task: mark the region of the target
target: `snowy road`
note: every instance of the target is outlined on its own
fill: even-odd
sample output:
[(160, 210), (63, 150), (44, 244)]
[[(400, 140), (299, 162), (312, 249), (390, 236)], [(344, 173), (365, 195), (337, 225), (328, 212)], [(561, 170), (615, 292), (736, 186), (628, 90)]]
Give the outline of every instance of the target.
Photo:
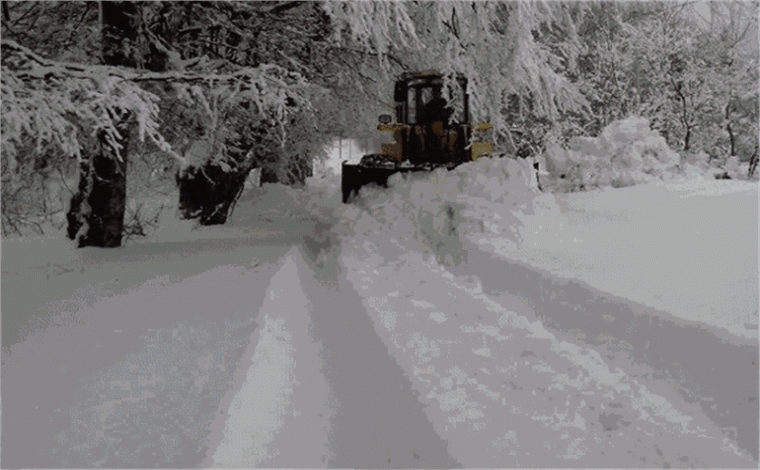
[[(458, 466), (448, 455), (445, 445), (435, 433), (411, 389), (411, 385), (376, 335), (359, 299), (344, 282), (334, 277), (335, 261), (324, 263), (315, 274), (296, 248), (289, 250), (281, 269), (272, 279), (265, 302), (258, 317), (263, 327), (253, 335), (248, 353), (251, 363), (245, 379), (232, 400), (216, 449), (203, 466), (230, 468), (271, 467), (313, 467), (436, 468)], [(249, 360), (243, 359), (241, 371)]]
[(646, 374), (666, 379), (686, 401), (698, 403), (709, 418), (722, 427), (743, 448), (749, 450), (756, 458), (758, 453), (758, 366), (758, 349), (756, 341), (730, 335), (724, 330), (693, 321), (688, 321), (644, 305), (599, 291), (580, 281), (567, 280), (520, 263), (496, 257), (482, 251), (470, 250), (467, 263), (451, 269), (458, 274), (509, 272), (509, 276), (480, 276), (484, 291), (528, 306), (546, 327), (557, 333), (564, 333), (574, 341), (597, 349), (609, 363), (639, 377)]
[[(306, 194), (310, 201), (286, 200), (297, 193), (273, 187), (257, 204), (243, 200), (234, 224), (197, 233), (189, 241), (137, 244), (118, 250), (77, 250), (69, 261), (18, 243), (3, 243), (2, 467), (329, 467), (417, 468), (466, 467), (757, 467), (757, 343), (703, 322), (689, 321), (491, 253), (471, 240), (446, 235), (433, 250), (401, 238), (404, 220), (357, 222), (360, 210), (320, 201), (321, 194)], [(24, 295), (30, 285), (40, 289), (37, 296)]]
[[(552, 467), (754, 467), (757, 461), (731, 443), (737, 430), (719, 428), (707, 415), (704, 407), (715, 408), (716, 414), (731, 414), (724, 422), (739, 424), (743, 448), (751, 451), (756, 429), (748, 420), (757, 416), (756, 389), (744, 375), (751, 368), (749, 350), (732, 357), (722, 356), (738, 366), (711, 373), (706, 380), (691, 375), (689, 369), (702, 361), (692, 359), (684, 368), (686, 379), (674, 374), (679, 364), (672, 364), (673, 353), (661, 359), (654, 353), (678, 345), (672, 341), (654, 349), (644, 362), (622, 339), (600, 335), (589, 340), (544, 326), (545, 319), (530, 305), (548, 306), (541, 298), (556, 296), (551, 288), (532, 298), (531, 291), (516, 294), (509, 282), (526, 273), (503, 264), (478, 264), (477, 276), (463, 267), (452, 272), (438, 265), (433, 257), (411, 253), (385, 259), (356, 250), (356, 257), (348, 266), (349, 278), (363, 296), (376, 330), (414, 385), (438, 434), (449, 442), (449, 453), (466, 468), (531, 466)], [(558, 314), (573, 316), (584, 307), (594, 308), (594, 304), (578, 303), (588, 291), (571, 289), (557, 295)], [(716, 337), (701, 339), (696, 333), (693, 354), (702, 345), (721, 342)], [(700, 385), (716, 385), (712, 380), (720, 374), (728, 381), (717, 389), (700, 390)], [(739, 385), (739, 391), (714, 400), (712, 395), (724, 393), (727, 386)], [(596, 303), (613, 305), (615, 300), (599, 294)], [(685, 398), (680, 389), (690, 386), (699, 393)], [(749, 414), (746, 420), (736, 419), (741, 412)], [(693, 329), (678, 333), (689, 337)], [(707, 353), (722, 349), (711, 345)], [(485, 261), (474, 255), (472, 263)], [(681, 326), (666, 330), (675, 334)]]
[[(288, 251), (289, 245), (253, 247), (228, 239), (232, 263), (181, 279), (159, 276), (114, 295), (87, 299), (90, 306), (68, 315), (67, 324), (49, 326), (10, 348), (3, 358), (3, 400), (10, 405), (3, 412), (3, 467), (123, 466), (324, 467), (458, 467), (426, 418), (409, 382), (375, 333), (358, 297), (340, 276), (336, 261), (320, 257), (316, 273), (304, 259), (315, 262), (315, 240)], [(182, 272), (180, 265), (201, 261), (207, 250), (199, 249), (195, 254), (186, 253), (164, 269)], [(125, 262), (123, 258), (101, 262), (100, 271), (108, 272)], [(162, 255), (135, 256), (135, 248), (129, 258), (154, 261)]]
[(311, 324), (308, 299), (298, 283), (292, 283), (299, 276), (294, 259), (298, 251), (294, 249), (289, 252), (284, 263), (271, 280), (256, 321), (262, 326), (252, 333), (248, 347), (238, 367), (233, 385), (220, 405), (212, 431), (210, 451), (201, 467), (221, 466), (226, 468), (279, 467), (295, 466), (323, 467), (331, 456), (329, 442), (330, 423), (334, 413), (330, 406), (329, 389), (322, 374), (323, 365), (319, 343), (310, 334)]
[[(490, 259), (486, 253), (470, 252), (468, 264), (453, 270), (465, 283), (428, 261), (405, 263), (413, 253), (383, 260), (371, 251), (340, 251), (328, 241), (315, 240), (296, 249), (272, 244), (258, 248), (230, 242), (230, 263), (175, 282), (159, 277), (114, 296), (93, 300), (67, 324), (52, 326), (14, 345), (3, 360), (3, 386), (4, 412), (3, 467), (123, 466), (314, 467), (438, 468), (542, 464), (546, 466), (642, 465), (753, 466), (710, 420), (738, 425), (732, 436), (742, 448), (751, 449), (752, 426), (740, 413), (751, 416), (753, 404), (741, 399), (752, 392), (752, 379), (734, 368), (721, 368), (701, 378), (702, 361), (684, 362), (683, 376), (673, 376), (681, 354), (656, 346), (663, 334), (684, 334), (716, 356), (703, 359), (737, 363), (749, 357), (741, 347), (725, 345), (683, 325), (651, 325), (653, 350), (630, 341), (623, 312), (615, 317), (621, 330), (577, 323), (589, 336), (545, 332), (535, 321), (538, 317), (557, 330), (574, 330), (560, 319), (585, 301), (614, 306), (606, 297), (583, 298), (584, 290), (541, 277), (541, 273)], [(559, 373), (556, 352), (569, 358), (578, 378)], [(733, 383), (732, 391), (711, 389), (718, 379)], [(559, 350), (546, 349), (551, 334), (561, 341)], [(484, 269), (478, 277), (465, 272), (475, 266)], [(412, 302), (406, 309), (392, 306), (396, 301)], [(541, 405), (548, 397), (561, 408)], [(701, 407), (680, 399), (693, 397)], [(666, 378), (645, 377), (658, 372)]]
[[(34, 334), (8, 347), (4, 337), (2, 381), (3, 412), (2, 463), (4, 468), (51, 467), (196, 466), (204, 458), (207, 438), (219, 402), (226, 392), (251, 333), (259, 326), (253, 321), (263, 300), (265, 288), (286, 248), (239, 241), (188, 244), (157, 253), (155, 247), (132, 247), (113, 254), (91, 249), (70, 266), (63, 266), (67, 273), (34, 280), (42, 290), (43, 302), (49, 300), (45, 294), (70, 288), (72, 293), (36, 312), (16, 311), (16, 305), (36, 306), (11, 274), (3, 272), (3, 318), (38, 313), (41, 325)], [(29, 282), (29, 273), (24, 273), (19, 280)], [(72, 288), (72, 284), (86, 285), (82, 288)]]

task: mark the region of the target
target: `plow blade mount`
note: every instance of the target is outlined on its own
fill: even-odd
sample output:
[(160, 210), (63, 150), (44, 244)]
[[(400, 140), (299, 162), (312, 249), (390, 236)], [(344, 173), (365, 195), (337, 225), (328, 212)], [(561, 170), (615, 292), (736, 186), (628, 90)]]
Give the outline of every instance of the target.
[(448, 165), (426, 165), (387, 167), (376, 167), (357, 164), (349, 164), (344, 161), (342, 165), (341, 177), (342, 197), (343, 203), (347, 203), (354, 193), (358, 194), (360, 188), (371, 183), (377, 184), (378, 186), (387, 187), (387, 181), (390, 176), (397, 173), (404, 173), (424, 171), (431, 171), (436, 168), (441, 167), (451, 169), (457, 165), (452, 164)]
[(355, 192), (357, 195), (361, 187), (373, 183), (383, 187), (387, 187), (387, 180), (391, 175), (396, 173), (414, 171), (414, 167), (404, 168), (370, 167), (358, 164), (348, 164), (343, 161), (341, 175), (342, 199), (343, 203), (347, 203), (349, 199)]

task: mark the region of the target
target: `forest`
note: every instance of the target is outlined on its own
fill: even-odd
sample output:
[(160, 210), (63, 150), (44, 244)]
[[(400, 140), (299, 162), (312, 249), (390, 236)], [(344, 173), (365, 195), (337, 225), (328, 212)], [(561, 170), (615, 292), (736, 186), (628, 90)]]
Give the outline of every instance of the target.
[[(225, 224), (252, 170), (260, 170), (262, 183), (302, 186), (333, 139), (373, 140), (379, 114), (389, 108), (393, 79), (404, 71), (437, 70), (450, 80), (461, 74), (468, 78), (472, 119), (492, 123), (495, 147), (510, 157), (535, 157), (578, 138), (598, 136), (610, 123), (633, 116), (645, 118), (685, 163), (694, 164), (706, 171), (734, 162), (742, 165), (744, 177), (755, 177), (758, 158), (758, 2), (616, 2), (612, 1), (407, 2), (373, 1), (66, 2), (6, 1), (2, 3), (2, 162), (2, 237), (35, 235), (62, 228), (77, 246), (119, 247), (130, 237), (143, 235), (159, 217), (135, 200), (158, 194), (177, 194), (180, 216), (206, 225)], [(570, 181), (561, 190), (577, 191), (584, 186)]]

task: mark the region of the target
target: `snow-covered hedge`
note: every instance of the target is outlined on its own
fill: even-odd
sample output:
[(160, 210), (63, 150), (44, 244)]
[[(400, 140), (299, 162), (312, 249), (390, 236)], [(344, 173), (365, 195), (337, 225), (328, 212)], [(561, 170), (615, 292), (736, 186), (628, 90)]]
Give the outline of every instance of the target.
[(719, 179), (721, 178), (747, 180), (753, 180), (757, 181), (760, 174), (756, 171), (753, 176), (748, 175), (750, 162), (741, 162), (738, 157), (732, 156), (725, 159), (725, 161), (720, 168), (713, 168), (709, 169), (709, 172), (714, 174), (715, 177)]
[(648, 119), (638, 117), (632, 117), (616, 121), (607, 126), (598, 137), (576, 137), (570, 140), (566, 149), (556, 145), (549, 145), (541, 160), (543, 188), (558, 190), (572, 190), (606, 186), (621, 187), (661, 179), (667, 179), (681, 172), (679, 167), (680, 155), (668, 147), (666, 141), (658, 132), (651, 130)]

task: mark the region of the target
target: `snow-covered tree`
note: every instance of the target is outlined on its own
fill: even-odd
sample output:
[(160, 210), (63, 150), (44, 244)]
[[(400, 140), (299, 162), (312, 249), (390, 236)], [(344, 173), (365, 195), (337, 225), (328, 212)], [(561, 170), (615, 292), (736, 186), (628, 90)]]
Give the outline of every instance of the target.
[[(98, 150), (84, 154), (80, 160), (80, 173), (78, 191), (72, 198), (70, 208), (67, 214), (69, 237), (77, 241), (78, 246), (117, 247), (121, 245), (126, 202), (127, 150), (130, 138), (130, 111), (124, 108), (113, 107), (108, 114), (108, 119), (113, 127), (113, 132), (99, 131), (96, 136), (99, 142)], [(136, 55), (133, 51), (136, 47), (137, 33), (132, 20), (138, 13), (138, 6), (131, 2), (109, 2), (101, 4), (101, 31), (102, 59), (106, 65), (132, 67), (137, 65)]]
[[(118, 223), (94, 214), (102, 210), (118, 219), (123, 205), (123, 180), (94, 199), (110, 201), (99, 207), (87, 198), (101, 179), (129, 172), (129, 159), (177, 170), (183, 216), (200, 218), (202, 223), (224, 222), (249, 171), (260, 167), (264, 181), (301, 184), (330, 137), (364, 137), (374, 134), (377, 114), (391, 105), (392, 85), (399, 71), (441, 70), (449, 83), (458, 74), (468, 78), (472, 119), (494, 123), (496, 145), (518, 156), (539, 152), (546, 139), (596, 133), (613, 120), (640, 113), (670, 140), (692, 150), (721, 148), (747, 161), (757, 145), (757, 49), (746, 48), (756, 26), (757, 3), (713, 4), (710, 25), (698, 24), (687, 5), (562, 2), (395, 2), (391, 1), (259, 2), (16, 2), (3, 4), (2, 94), (3, 228), (17, 226), (42, 168), (66, 169), (75, 156), (81, 162), (80, 197), (72, 205), (70, 233), (82, 244), (118, 244)], [(461, 106), (456, 86), (443, 89), (452, 107)], [(96, 226), (109, 227), (109, 235), (85, 235)], [(122, 16), (110, 30), (109, 10)]]
[[(211, 223), (223, 222), (250, 168), (259, 166), (268, 181), (302, 182), (311, 160), (330, 134), (353, 137), (374, 127), (374, 114), (391, 93), (378, 91), (392, 83), (396, 70), (439, 69), (450, 78), (459, 73), (469, 77), (473, 117), (495, 123), (497, 139), (508, 144), (515, 135), (502, 109), (515, 103), (530, 108), (530, 114), (556, 120), (563, 109), (578, 109), (583, 99), (561, 75), (562, 60), (572, 60), (572, 52), (564, 58), (535, 40), (555, 24), (567, 24), (567, 7), (548, 3), (404, 2), (328, 2), (323, 4), (295, 2), (127, 3), (108, 4), (109, 8), (126, 12), (114, 35), (95, 24), (103, 50), (99, 59), (118, 58), (122, 65), (117, 71), (84, 64), (61, 67), (49, 61), (66, 83), (56, 85), (56, 97), (77, 96), (74, 114), (57, 105), (40, 114), (56, 120), (57, 127), (42, 121), (26, 129), (29, 136), (59, 135), (61, 142), (51, 141), (66, 155), (82, 155), (83, 143), (78, 137), (83, 134), (119, 162), (129, 151), (123, 140), (133, 127), (180, 163), (179, 184), (186, 215)], [(20, 96), (31, 88), (28, 82), (12, 81), (26, 65), (4, 61), (3, 91)], [(70, 118), (90, 106), (100, 106), (101, 120), (76, 121), (84, 133), (67, 130), (76, 126)], [(78, 232), (92, 204), (73, 204), (70, 233)], [(208, 194), (224, 195), (221, 201), (203, 201), (187, 191), (201, 181), (196, 176), (205, 178)], [(35, 37), (34, 43), (57, 58), (66, 55), (68, 49)], [(105, 99), (88, 101), (94, 94), (72, 92), (77, 86), (105, 90)], [(50, 74), (35, 73), (36, 86), (50, 87)], [(83, 160), (82, 189), (88, 190), (88, 153)], [(116, 38), (129, 39), (109, 53), (108, 40)], [(4, 133), (4, 146), (13, 146), (13, 133)], [(7, 99), (7, 108), (17, 107), (15, 99)], [(93, 53), (72, 58), (92, 60)], [(51, 102), (43, 92), (38, 103)], [(121, 101), (107, 101), (121, 95)]]
[[(472, 2), (468, 1), (426, 2), (346, 2), (330, 1), (324, 6), (335, 23), (340, 40), (348, 38), (360, 47), (376, 54), (375, 59), (383, 71), (389, 74), (400, 67), (389, 58), (403, 57), (400, 66), (408, 69), (441, 71), (452, 86), (445, 88), (446, 99), (458, 89), (451, 80), (458, 74), (468, 78), (471, 112), (475, 120), (492, 122), (497, 143), (514, 147), (513, 123), (507, 110), (517, 105), (537, 117), (557, 121), (564, 111), (582, 111), (585, 99), (561, 72), (564, 66), (575, 59), (573, 23), (571, 15), (577, 6), (569, 3), (539, 2)], [(541, 41), (560, 28), (568, 34), (552, 49)]]
[(320, 4), (309, 2), (220, 2), (214, 3), (163, 4), (151, 29), (163, 47), (171, 51), (182, 62), (208, 56), (210, 63), (227, 70), (249, 67), (280, 71), (288, 76), (276, 86), (218, 92), (211, 87), (203, 88), (206, 105), (195, 109), (206, 114), (196, 122), (201, 122), (198, 135), (185, 136), (190, 142), (191, 161), (178, 175), (182, 212), (185, 217), (199, 217), (202, 224), (224, 222), (250, 170), (260, 167), (262, 183), (303, 184), (310, 174), (313, 160), (320, 157), (331, 136), (344, 134), (357, 125), (351, 114), (335, 112), (341, 107), (357, 109), (356, 103), (367, 100), (360, 88), (365, 79), (355, 72), (356, 58), (330, 39), (330, 22)]
[[(582, 50), (576, 71), (572, 71), (591, 105), (592, 114), (589, 128), (593, 135), (614, 120), (636, 114), (649, 118), (673, 148), (692, 153), (708, 153), (713, 159), (723, 155), (741, 155), (746, 160), (751, 156), (756, 141), (758, 81), (757, 74), (757, 2), (715, 2), (696, 8), (697, 4), (685, 2), (638, 2), (627, 4), (612, 2), (601, 2), (590, 5), (578, 29)], [(737, 142), (742, 138), (748, 138), (740, 151)]]
[(121, 70), (103, 66), (82, 66), (78, 64), (57, 62), (45, 59), (13, 41), (3, 39), (2, 70), (2, 134), (3, 184), (12, 188), (25, 176), (22, 172), (34, 155), (43, 155), (38, 161), (55, 160), (55, 154), (86, 160), (97, 146), (98, 140), (114, 152), (113, 157), (118, 161), (125, 159), (118, 142), (125, 130), (117, 118), (129, 116), (136, 124), (137, 134), (142, 138), (151, 138), (157, 145), (166, 146), (165, 142), (158, 131), (156, 97), (133, 83), (125, 81)]
[[(290, 168), (282, 162), (292, 155), (311, 156), (301, 148), (292, 151), (287, 145), (288, 126), (308, 125), (308, 118), (292, 123), (297, 113), (309, 111), (307, 92), (302, 74), (276, 64), (254, 61), (254, 66), (238, 64), (235, 56), (211, 57), (207, 54), (184, 56), (158, 35), (172, 18), (165, 9), (189, 9), (195, 4), (148, 4), (129, 2), (106, 4), (104, 8), (125, 12), (116, 29), (102, 28), (101, 42), (104, 46), (103, 59), (125, 58), (119, 67), (47, 59), (12, 40), (4, 40), (2, 85), (3, 99), (2, 131), (4, 196), (12, 193), (13, 184), (30, 173), (28, 148), (33, 141), (32, 154), (52, 153), (79, 159), (81, 163), (80, 190), (71, 207), (69, 234), (79, 238), (80, 246), (91, 244), (117, 246), (120, 238), (119, 220), (123, 219), (124, 177), (128, 154), (137, 150), (172, 157), (184, 175), (209, 163), (224, 171), (238, 165), (234, 157), (279, 152), (270, 162), (273, 172), (285, 178)], [(262, 134), (252, 137), (238, 131), (236, 139), (228, 140), (246, 120), (259, 122)], [(206, 7), (220, 15), (233, 14), (228, 5), (220, 2)], [(113, 168), (103, 171), (122, 175), (120, 184), (112, 184), (114, 175), (99, 175), (98, 171), (110, 166), (113, 161)], [(105, 180), (110, 180), (95, 199), (89, 201), (92, 189)], [(50, 52), (54, 48), (41, 39), (31, 42)], [(242, 136), (248, 138), (247, 148), (235, 148)], [(272, 11), (283, 11), (284, 4), (266, 4)], [(209, 150), (201, 155), (189, 151), (204, 146)], [(102, 239), (104, 226), (110, 227), (107, 242)], [(107, 221), (96, 211), (111, 211)], [(86, 234), (98, 225), (101, 235)], [(259, 149), (254, 149), (250, 138), (259, 139)], [(206, 41), (208, 37), (191, 34), (191, 38)], [(147, 139), (148, 147), (131, 144)], [(125, 138), (131, 133), (134, 137), (128, 146)], [(7, 203), (4, 197), (4, 228)], [(206, 25), (214, 25), (205, 14)], [(272, 54), (284, 51), (273, 47)], [(57, 51), (50, 56), (67, 55)], [(32, 7), (20, 14), (36, 11)], [(100, 14), (105, 22), (110, 15)]]
[[(79, 244), (118, 244), (118, 222), (113, 221), (109, 242), (95, 241), (100, 236), (85, 236), (93, 225), (103, 225), (103, 219), (91, 220), (94, 201), (87, 202), (89, 191), (102, 180), (91, 169), (106, 166), (107, 160), (94, 164), (95, 155), (108, 153), (122, 174), (129, 155), (142, 151), (140, 161), (154, 160), (163, 167), (166, 154), (176, 162), (186, 216), (201, 217), (203, 223), (222, 223), (249, 170), (261, 167), (266, 181), (303, 182), (331, 133), (338, 136), (351, 129), (353, 114), (329, 115), (340, 105), (358, 101), (357, 87), (345, 80), (356, 56), (327, 43), (329, 22), (319, 4), (299, 2), (178, 2), (51, 5), (30, 2), (3, 9), (9, 19), (2, 24), (5, 34), (38, 48), (39, 54), (11, 39), (3, 43), (3, 226), (5, 230), (15, 184), (32, 174), (29, 155), (51, 154), (77, 158), (81, 161), (80, 190), (70, 210), (70, 236), (80, 235)], [(195, 174), (203, 177), (223, 200), (203, 201), (184, 189)], [(122, 202), (102, 194), (96, 198), (118, 220), (125, 194), (121, 182), (112, 188)], [(82, 21), (81, 30), (87, 32), (79, 43), (70, 28), (57, 26), (74, 20)], [(125, 13), (114, 29), (108, 29), (108, 10)], [(106, 67), (96, 63), (107, 60), (121, 63), (118, 67)], [(316, 98), (324, 107), (319, 110), (309, 103)], [(206, 177), (212, 173), (222, 179), (215, 182)], [(125, 138), (135, 132), (128, 146)], [(19, 209), (23, 198), (15, 198)]]

